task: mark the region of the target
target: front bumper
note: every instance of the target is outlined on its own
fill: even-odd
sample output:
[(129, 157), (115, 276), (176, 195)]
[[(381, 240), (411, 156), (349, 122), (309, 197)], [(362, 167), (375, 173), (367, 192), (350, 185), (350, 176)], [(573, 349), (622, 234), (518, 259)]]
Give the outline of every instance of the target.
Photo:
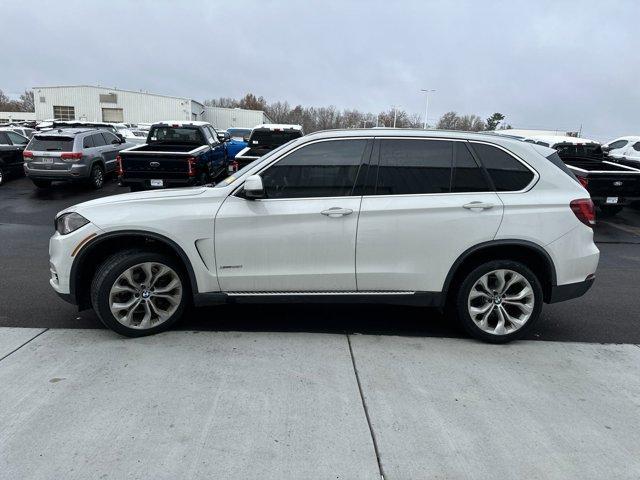
[(49, 258), (50, 278), (49, 283), (56, 293), (69, 301), (65, 296), (70, 296), (70, 276), (73, 263), (78, 253), (87, 242), (102, 232), (99, 228), (91, 223), (90, 223), (66, 235), (62, 235), (56, 232), (51, 237), (49, 243)]

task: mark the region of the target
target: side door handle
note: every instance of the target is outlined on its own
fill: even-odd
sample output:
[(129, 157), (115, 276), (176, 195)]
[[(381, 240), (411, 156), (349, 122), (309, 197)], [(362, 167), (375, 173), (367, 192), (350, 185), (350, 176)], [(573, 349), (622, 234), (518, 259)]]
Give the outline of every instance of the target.
[(348, 215), (354, 212), (353, 211), (352, 209), (336, 207), (333, 207), (328, 209), (321, 212), (321, 214), (332, 218), (336, 218)]
[(494, 207), (494, 203), (488, 203), (477, 201), (476, 201), (463, 205), (463, 208), (473, 210), (477, 210), (475, 209), (481, 210), (490, 209)]

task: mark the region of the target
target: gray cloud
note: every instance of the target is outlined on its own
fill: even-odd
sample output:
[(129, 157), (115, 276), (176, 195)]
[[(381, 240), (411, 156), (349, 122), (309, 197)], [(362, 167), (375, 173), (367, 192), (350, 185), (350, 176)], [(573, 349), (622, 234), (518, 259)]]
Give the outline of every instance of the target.
[(245, 1), (223, 2), (197, 1), (122, 1), (96, 2), (62, 1), (56, 2), (2, 2), (3, 50), (0, 87), (11, 94), (36, 85), (93, 84), (202, 98), (242, 95), (250, 91), (272, 100), (379, 111), (397, 103), (409, 112), (424, 113), (420, 88), (435, 88), (429, 121), (449, 110), (486, 116), (496, 111), (504, 112), (512, 126), (575, 129), (582, 125), (585, 135), (604, 140), (614, 136), (640, 132), (636, 118), (640, 110), (639, 63), (640, 37), (637, 33), (640, 4), (634, 0), (613, 2), (513, 1), (428, 2), (424, 1)]

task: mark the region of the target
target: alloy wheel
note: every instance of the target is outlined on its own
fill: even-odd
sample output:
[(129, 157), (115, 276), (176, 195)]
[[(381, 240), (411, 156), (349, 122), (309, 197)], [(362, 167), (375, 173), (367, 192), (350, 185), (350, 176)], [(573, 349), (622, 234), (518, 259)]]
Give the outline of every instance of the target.
[(484, 274), (477, 280), (471, 289), (468, 299), (468, 312), (474, 323), (483, 331), (495, 335), (504, 335), (512, 333), (522, 328), (531, 317), (534, 310), (535, 300), (534, 291), (529, 281), (521, 274), (512, 270), (504, 269), (498, 269)]
[(149, 329), (160, 325), (170, 319), (180, 305), (183, 293), (182, 283), (177, 273), (171, 268), (163, 264), (155, 262), (145, 262), (133, 266), (124, 271), (114, 282), (109, 292), (109, 307), (115, 319), (124, 326), (136, 329)]

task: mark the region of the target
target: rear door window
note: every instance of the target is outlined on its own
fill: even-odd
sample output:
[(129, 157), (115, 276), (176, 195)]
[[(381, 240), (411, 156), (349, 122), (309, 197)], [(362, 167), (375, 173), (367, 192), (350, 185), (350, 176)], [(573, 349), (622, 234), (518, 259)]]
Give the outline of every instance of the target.
[(34, 136), (27, 148), (32, 151), (64, 151), (68, 152), (73, 151), (74, 139), (69, 137), (43, 136)]
[(473, 143), (472, 146), (474, 150), (478, 155), (482, 163), (489, 174), (494, 184), (496, 191), (518, 191), (524, 189), (534, 179), (534, 173), (513, 156), (505, 151), (492, 145), (477, 143)]
[(11, 131), (7, 131), (6, 134), (13, 145), (25, 145), (28, 143), (28, 139), (27, 139), (23, 136), (17, 133)]
[(92, 135), (93, 141), (95, 146), (98, 147), (106, 145), (104, 137), (99, 133), (96, 134)]
[(10, 142), (8, 137), (6, 134), (6, 132), (0, 132), (0, 145), (10, 145)]
[(451, 184), (453, 153), (453, 142), (440, 140), (400, 139), (381, 139), (380, 145), (379, 161), (375, 195), (395, 195), (418, 194), (447, 193), (451, 191)]
[(452, 179), (452, 192), (480, 192), (493, 191), (488, 183), (484, 172), (473, 157), (466, 144), (462, 142), (454, 142), (454, 165)]

